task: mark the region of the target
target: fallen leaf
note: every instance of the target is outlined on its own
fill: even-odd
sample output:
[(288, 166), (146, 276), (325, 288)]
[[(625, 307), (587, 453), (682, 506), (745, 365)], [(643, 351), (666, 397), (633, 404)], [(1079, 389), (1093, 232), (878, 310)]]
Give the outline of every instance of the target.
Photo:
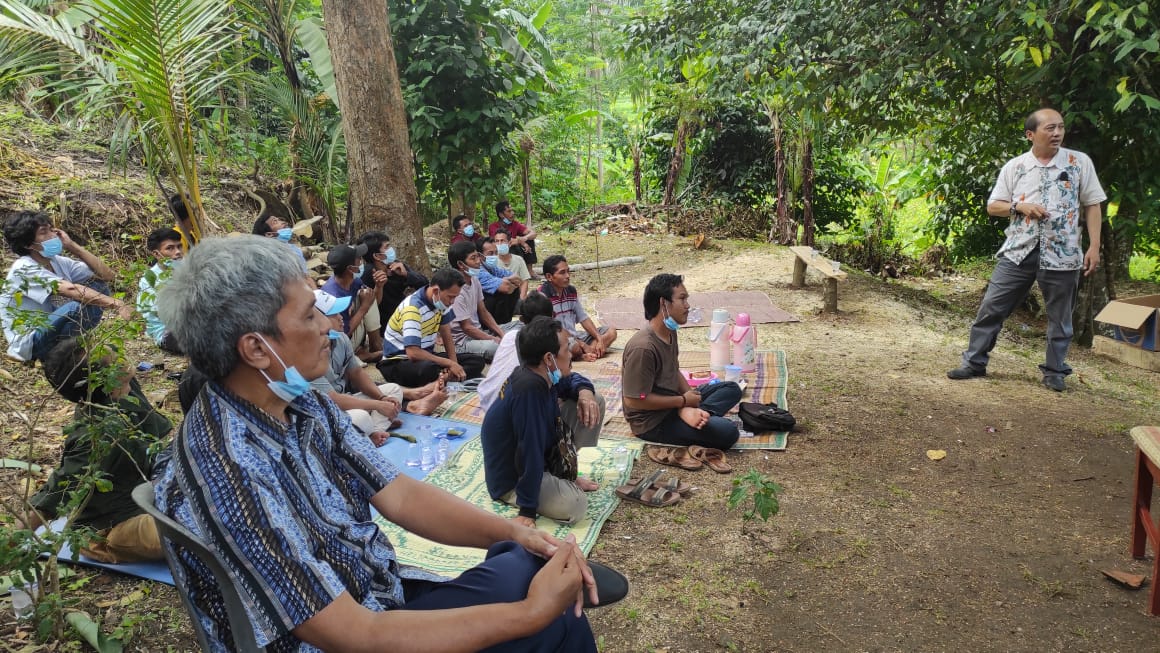
[(1120, 585), (1132, 589), (1140, 589), (1147, 580), (1146, 576), (1124, 572), (1117, 570), (1100, 570), (1106, 577)]
[(926, 455), (930, 460), (934, 461), (938, 461), (944, 459), (948, 453), (944, 450), (927, 450)]

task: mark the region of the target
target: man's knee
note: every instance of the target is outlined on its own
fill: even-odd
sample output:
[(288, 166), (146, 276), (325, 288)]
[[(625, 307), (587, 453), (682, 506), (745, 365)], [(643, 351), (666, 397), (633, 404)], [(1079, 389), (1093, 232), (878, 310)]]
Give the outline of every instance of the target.
[(538, 508), (539, 514), (554, 520), (567, 524), (573, 524), (584, 518), (587, 512), (588, 504), (588, 496), (573, 482), (561, 481), (559, 485), (568, 487), (562, 487), (556, 492), (549, 495), (541, 492), (541, 502)]
[(401, 386), (392, 382), (377, 385), (379, 390), (385, 397), (392, 398), (401, 404), (403, 401), (403, 390)]

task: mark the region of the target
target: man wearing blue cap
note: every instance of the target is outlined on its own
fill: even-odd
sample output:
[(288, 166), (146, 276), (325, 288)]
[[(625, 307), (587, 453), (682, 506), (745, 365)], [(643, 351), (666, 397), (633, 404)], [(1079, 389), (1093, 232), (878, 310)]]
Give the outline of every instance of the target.
[(368, 436), (377, 446), (386, 442), (387, 434), (400, 411), (405, 407), (407, 412), (429, 415), (447, 398), (441, 381), (437, 380), (419, 388), (406, 388), (394, 383), (375, 384), (359, 363), (350, 340), (341, 330), (341, 314), (351, 303), (351, 297), (336, 297), (321, 290), (315, 290), (315, 307), (332, 321), (329, 337), (331, 349), (330, 364), (324, 375), (311, 381), (311, 386), (331, 398), (350, 418), (355, 427)]

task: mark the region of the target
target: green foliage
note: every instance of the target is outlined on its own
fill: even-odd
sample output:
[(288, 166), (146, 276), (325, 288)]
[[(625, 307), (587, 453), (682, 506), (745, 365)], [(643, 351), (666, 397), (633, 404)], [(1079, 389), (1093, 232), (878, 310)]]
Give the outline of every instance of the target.
[[(484, 0), (461, 0), (457, 2), (437, 2), (433, 0), (391, 0), (390, 8), (395, 48), (409, 120), (411, 146), (420, 165), (420, 187), (446, 201), (463, 198), (467, 204), (506, 195), (506, 181), (517, 160), (508, 143), (508, 136), (540, 107), (541, 91), (547, 87), (547, 78), (537, 55), (547, 54), (542, 50), (535, 54), (523, 45), (541, 42), (533, 21), (509, 9), (497, 15), (492, 5)], [(518, 16), (518, 37), (501, 19), (513, 20)]]
[(746, 475), (735, 477), (732, 482), (733, 488), (727, 500), (727, 506), (730, 511), (752, 499), (752, 507), (743, 512), (743, 520), (750, 521), (760, 516), (763, 521), (767, 521), (778, 513), (780, 508), (777, 494), (782, 491), (782, 487), (772, 480), (755, 469), (750, 469)]

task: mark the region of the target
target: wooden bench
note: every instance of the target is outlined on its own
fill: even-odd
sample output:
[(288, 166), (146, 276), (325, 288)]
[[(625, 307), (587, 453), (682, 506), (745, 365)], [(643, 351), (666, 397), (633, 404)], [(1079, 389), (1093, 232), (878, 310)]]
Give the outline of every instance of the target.
[(822, 274), (825, 279), (825, 285), (823, 295), (824, 311), (837, 313), (838, 281), (847, 279), (847, 273), (841, 270), (835, 271), (833, 267), (833, 262), (823, 256), (811, 247), (803, 246), (790, 246), (790, 250), (795, 256), (792, 285), (795, 289), (804, 287), (807, 268), (812, 268)]
[(1160, 550), (1160, 530), (1151, 515), (1151, 504), (1153, 489), (1160, 477), (1160, 470), (1157, 466), (1160, 461), (1160, 426), (1138, 426), (1131, 429), (1130, 434), (1136, 445), (1136, 463), (1135, 482), (1130, 533), (1130, 554), (1137, 559), (1144, 558), (1146, 553), (1146, 545), (1150, 543), (1153, 550), (1153, 570), (1151, 582), (1152, 586), (1148, 603), (1148, 613), (1154, 616), (1160, 614)]

